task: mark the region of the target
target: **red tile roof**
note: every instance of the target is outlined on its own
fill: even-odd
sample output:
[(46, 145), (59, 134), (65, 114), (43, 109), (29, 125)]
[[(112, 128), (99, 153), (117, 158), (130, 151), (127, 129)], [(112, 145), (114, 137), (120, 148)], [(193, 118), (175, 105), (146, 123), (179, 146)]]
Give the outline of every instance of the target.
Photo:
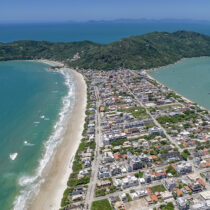
[(156, 202), (158, 202), (158, 197), (156, 195), (152, 194), (150, 196), (151, 200), (152, 200)]
[(152, 190), (150, 188), (146, 188), (146, 190), (149, 196), (150, 195), (152, 194)]
[(198, 178), (197, 180), (204, 188), (206, 186), (205, 182), (200, 178)]

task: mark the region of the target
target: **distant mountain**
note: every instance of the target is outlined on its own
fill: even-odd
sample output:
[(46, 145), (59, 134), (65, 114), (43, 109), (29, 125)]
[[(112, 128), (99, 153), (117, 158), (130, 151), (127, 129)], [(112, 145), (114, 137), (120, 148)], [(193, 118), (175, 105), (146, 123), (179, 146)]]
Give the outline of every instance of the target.
[[(144, 18), (140, 19), (123, 19), (105, 20), (90, 20), (86, 22), (89, 23), (177, 23), (184, 24), (188, 23), (193, 24), (210, 24), (210, 21), (206, 20), (202, 20), (184, 19), (149, 19)], [(72, 22), (74, 22), (73, 20)]]
[[(199, 33), (183, 31), (178, 31), (173, 33), (163, 32), (155, 32), (139, 36), (133, 36), (129, 38), (125, 38), (107, 45), (93, 43), (88, 41), (65, 43), (58, 43), (30, 41), (19, 41), (5, 44), (0, 42), (0, 60), (35, 59), (39, 59), (41, 58), (57, 60), (66, 62), (69, 66), (88, 69), (101, 69), (106, 70), (122, 68), (139, 69), (147, 69), (162, 66), (173, 63), (183, 58), (187, 58), (203, 56), (210, 56), (210, 36), (204, 35)], [(72, 60), (72, 59), (77, 52), (81, 58)]]

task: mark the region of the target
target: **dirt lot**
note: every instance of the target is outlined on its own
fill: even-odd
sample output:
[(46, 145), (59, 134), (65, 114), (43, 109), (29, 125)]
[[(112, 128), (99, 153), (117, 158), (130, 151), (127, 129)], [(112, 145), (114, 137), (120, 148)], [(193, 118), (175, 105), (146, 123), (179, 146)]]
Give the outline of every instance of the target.
[(125, 209), (128, 210), (138, 210), (142, 209), (146, 207), (148, 207), (146, 200), (143, 198), (129, 202), (125, 204)]

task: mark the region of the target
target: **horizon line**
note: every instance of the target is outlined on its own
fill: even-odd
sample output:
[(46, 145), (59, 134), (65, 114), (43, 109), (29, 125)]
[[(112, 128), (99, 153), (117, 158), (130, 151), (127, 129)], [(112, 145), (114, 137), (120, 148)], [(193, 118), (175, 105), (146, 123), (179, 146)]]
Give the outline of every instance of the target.
[(210, 20), (200, 19), (192, 19), (174, 18), (164, 18), (158, 19), (150, 18), (152, 19), (146, 18), (140, 18), (136, 19), (128, 18), (119, 18), (117, 19), (101, 19), (79, 20), (56, 20), (48, 21), (44, 20), (40, 21), (33, 20), (35, 21), (27, 21), (29, 22), (19, 21), (14, 22), (12, 21), (0, 21), (0, 25), (4, 25), (23, 24), (46, 24), (65, 23), (83, 23), (102, 22), (117, 22), (121, 23), (126, 22), (147, 22), (158, 21), (177, 22), (187, 22), (202, 23), (200, 22), (206, 23), (210, 23)]

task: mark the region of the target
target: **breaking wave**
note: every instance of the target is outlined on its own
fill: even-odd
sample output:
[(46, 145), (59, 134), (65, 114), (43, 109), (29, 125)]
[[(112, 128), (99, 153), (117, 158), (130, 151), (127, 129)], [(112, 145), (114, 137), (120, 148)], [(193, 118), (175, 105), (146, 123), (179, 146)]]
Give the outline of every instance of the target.
[[(39, 162), (39, 164), (38, 168), (37, 168), (34, 176), (22, 176), (19, 180), (19, 185), (23, 188), (20, 192), (18, 196), (16, 196), (14, 203), (14, 210), (21, 210), (26, 209), (26, 205), (28, 200), (33, 196), (38, 194), (40, 187), (41, 184), (45, 181), (43, 177), (42, 178), (42, 173), (47, 164), (52, 156), (53, 156), (55, 149), (60, 142), (61, 142), (63, 138), (62, 138), (65, 128), (66, 119), (68, 116), (73, 105), (72, 102), (71, 104), (73, 98), (73, 101), (75, 96), (74, 93), (74, 85), (72, 82), (70, 73), (64, 69), (59, 71), (59, 72), (63, 74), (65, 78), (65, 84), (68, 88), (68, 92), (66, 96), (64, 97), (62, 101), (63, 105), (60, 111), (58, 120), (54, 126), (54, 130), (52, 134), (49, 138), (44, 144), (45, 151), (44, 152)], [(29, 143), (27, 142), (23, 142), (27, 145)]]

